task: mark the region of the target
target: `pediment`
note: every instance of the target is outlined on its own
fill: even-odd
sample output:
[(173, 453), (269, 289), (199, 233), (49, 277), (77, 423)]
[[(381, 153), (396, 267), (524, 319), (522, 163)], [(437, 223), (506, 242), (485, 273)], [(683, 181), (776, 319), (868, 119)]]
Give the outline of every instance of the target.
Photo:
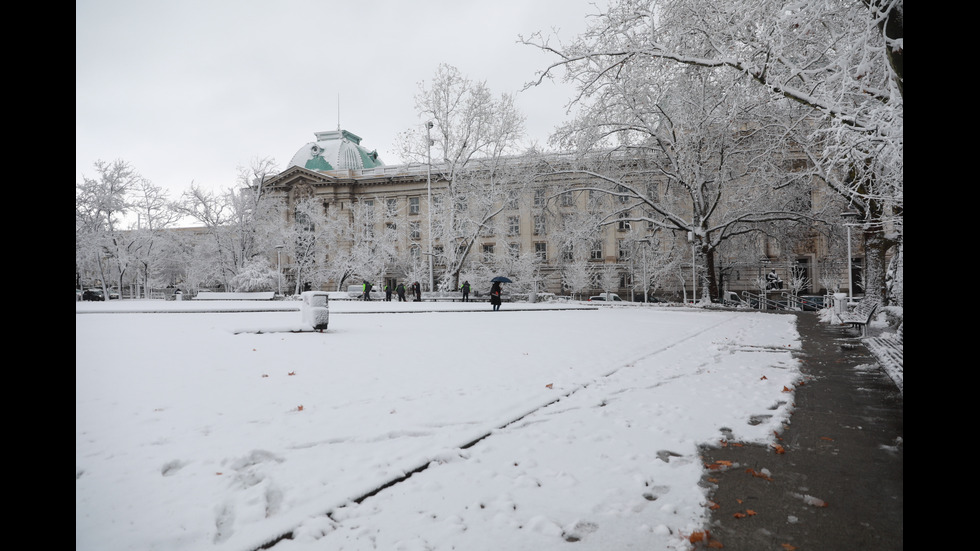
[(340, 182), (340, 179), (330, 175), (297, 166), (292, 166), (270, 179), (266, 184), (268, 187), (287, 191), (297, 185), (310, 186), (315, 187), (327, 185), (334, 185)]

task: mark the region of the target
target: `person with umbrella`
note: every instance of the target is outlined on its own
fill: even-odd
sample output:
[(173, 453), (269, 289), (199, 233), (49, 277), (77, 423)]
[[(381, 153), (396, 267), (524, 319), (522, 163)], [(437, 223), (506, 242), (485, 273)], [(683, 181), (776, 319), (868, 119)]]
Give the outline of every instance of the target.
[(490, 292), (490, 301), (494, 311), (499, 311), (501, 303), (501, 283), (507, 282), (508, 283), (512, 281), (507, 278), (502, 276), (499, 276), (492, 279), (492, 286)]

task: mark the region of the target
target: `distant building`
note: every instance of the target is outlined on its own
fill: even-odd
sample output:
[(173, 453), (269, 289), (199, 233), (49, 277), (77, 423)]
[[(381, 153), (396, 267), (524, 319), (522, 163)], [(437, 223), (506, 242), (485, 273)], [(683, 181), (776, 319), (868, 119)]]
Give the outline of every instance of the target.
[[(529, 186), (515, 186), (515, 195), (499, 197), (499, 211), (492, 224), (483, 229), (466, 258), (469, 267), (492, 263), (498, 254), (519, 255), (532, 252), (539, 261), (539, 273), (543, 287), (537, 290), (568, 295), (563, 274), (572, 263), (586, 263), (595, 274), (601, 266), (618, 275), (613, 282), (579, 291), (583, 294), (602, 290), (618, 292), (626, 299), (642, 297), (643, 261), (648, 255), (673, 249), (688, 264), (678, 264), (678, 276), (662, 284), (657, 292), (675, 296), (691, 291), (691, 255), (686, 236), (660, 233), (657, 242), (650, 241), (651, 225), (626, 219), (599, 228), (588, 242), (569, 243), (566, 225), (575, 223), (574, 214), (621, 208), (618, 197), (586, 192), (560, 193), (587, 184), (580, 176), (552, 174), (535, 179)], [(393, 250), (401, 262), (393, 262), (384, 276), (385, 281), (406, 281), (405, 267), (425, 261), (428, 254), (433, 254), (437, 280), (445, 271), (452, 245), (440, 237), (434, 237), (429, 251), (429, 226), (430, 188), (433, 204), (438, 206), (446, 195), (448, 183), (425, 165), (385, 165), (375, 152), (361, 145), (361, 137), (344, 130), (315, 132), (316, 140), (301, 146), (282, 172), (264, 182), (265, 190), (292, 206), (301, 199), (314, 198), (330, 216), (354, 224), (354, 205), (372, 206), (379, 214), (367, 222), (366, 235), (382, 235), (387, 231), (395, 232)], [(795, 251), (780, 251), (771, 240), (759, 239), (756, 251), (741, 252), (741, 259), (719, 258), (717, 267), (722, 289), (736, 292), (757, 290), (757, 281), (773, 267), (785, 281), (795, 274), (805, 276), (810, 283), (804, 291), (811, 293), (821, 292), (830, 261), (827, 241), (815, 232), (810, 238), (801, 240)], [(670, 191), (653, 179), (644, 188), (656, 200), (666, 199)], [(331, 255), (343, 255), (346, 243), (333, 243)], [(333, 289), (338, 282), (326, 282), (322, 288)], [(642, 219), (639, 206), (630, 216)], [(519, 171), (522, 158), (511, 161)], [(811, 201), (821, 202), (817, 193)]]

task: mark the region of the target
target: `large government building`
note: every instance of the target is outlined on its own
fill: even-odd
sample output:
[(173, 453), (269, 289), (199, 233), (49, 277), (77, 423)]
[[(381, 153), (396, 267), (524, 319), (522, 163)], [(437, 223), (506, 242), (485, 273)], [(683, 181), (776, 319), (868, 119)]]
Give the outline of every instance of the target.
[[(316, 132), (315, 139), (300, 148), (283, 171), (264, 183), (265, 190), (287, 202), (287, 215), (295, 218), (294, 207), (301, 201), (313, 199), (326, 215), (356, 227), (369, 239), (389, 238), (384, 252), (392, 261), (371, 269), (352, 267), (349, 274), (315, 282), (314, 286), (328, 291), (369, 280), (378, 285), (417, 280), (428, 290), (430, 278), (434, 287), (446, 289), (466, 279), (479, 288), (493, 274), (523, 258), (522, 267), (532, 270), (535, 291), (580, 296), (602, 291), (618, 292), (625, 300), (642, 300), (644, 291), (674, 300), (702, 294), (703, 268), (682, 232), (656, 231), (654, 225), (643, 221), (642, 205), (617, 221), (608, 219), (609, 213), (621, 212), (627, 197), (568, 190), (592, 186), (582, 175), (564, 171), (543, 171), (519, 158), (511, 159), (504, 186), (493, 184), (492, 197), (461, 194), (437, 167), (423, 164), (385, 166), (376, 152), (361, 145), (361, 137), (344, 130)], [(843, 257), (831, 252), (827, 239), (815, 234), (794, 244), (791, 251), (759, 236), (736, 254), (715, 256), (717, 286), (729, 292), (758, 291), (758, 281), (773, 270), (786, 282), (796, 276), (807, 281), (801, 293), (825, 293), (831, 278), (847, 285), (848, 277), (839, 273)], [(495, 205), (456, 234), (446, 231), (446, 225), (462, 221), (464, 209), (476, 209), (472, 204), (456, 205), (455, 222), (447, 222), (444, 213), (448, 196), (459, 203), (485, 200)], [(352, 254), (352, 238), (330, 243), (330, 259)], [(670, 190), (653, 182), (643, 189), (655, 200), (666, 200)], [(601, 221), (590, 234), (583, 213)], [(660, 267), (664, 271), (652, 286), (643, 286)], [(861, 265), (859, 247), (855, 247), (852, 267)], [(590, 277), (588, 284), (576, 283), (576, 273)], [(502, 178), (496, 173), (486, 172), (487, 180)], [(283, 270), (295, 283), (296, 274)], [(691, 280), (699, 280), (695, 292)]]

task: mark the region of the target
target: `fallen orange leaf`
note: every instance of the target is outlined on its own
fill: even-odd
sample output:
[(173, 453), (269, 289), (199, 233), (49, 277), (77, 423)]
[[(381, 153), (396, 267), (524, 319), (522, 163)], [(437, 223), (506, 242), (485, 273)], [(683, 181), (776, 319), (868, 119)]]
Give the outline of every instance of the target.
[(777, 454), (783, 454), (786, 452), (785, 451), (784, 447), (778, 444), (772, 444), (772, 446), (775, 450)]
[(821, 437), (822, 440), (833, 441), (833, 439), (829, 437), (823, 436), (825, 437)]
[(756, 515), (757, 514), (754, 510), (748, 509), (747, 508), (746, 513), (747, 515), (752, 516)]
[(764, 473), (756, 471), (750, 468), (746, 470), (746, 472), (757, 478), (762, 478), (768, 481), (772, 481), (773, 479), (768, 475)]
[(735, 519), (736, 518), (745, 518), (747, 515), (743, 513), (739, 512), (738, 512), (733, 515)]
[(297, 408), (297, 411), (302, 411), (304, 410), (304, 406), (303, 405), (299, 405)]
[(297, 373), (294, 371), (290, 371), (292, 372), (288, 372), (289, 377), (290, 376), (293, 376)]
[(781, 543), (781, 547), (787, 551), (794, 551), (798, 548), (792, 545), (787, 543), (783, 543), (782, 545)]
[(791, 389), (790, 389), (785, 386), (784, 385), (783, 392), (791, 392)]

